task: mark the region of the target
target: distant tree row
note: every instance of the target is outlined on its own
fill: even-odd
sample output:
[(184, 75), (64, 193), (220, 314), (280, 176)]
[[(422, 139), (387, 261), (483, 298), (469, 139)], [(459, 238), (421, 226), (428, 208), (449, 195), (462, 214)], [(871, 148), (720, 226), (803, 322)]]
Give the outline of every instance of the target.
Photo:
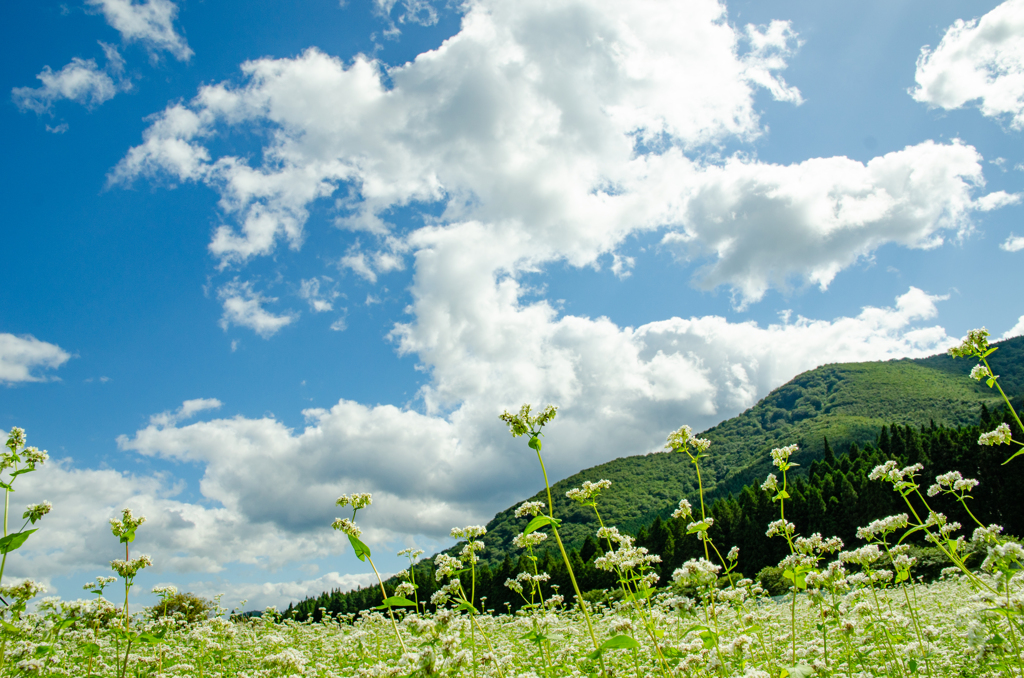
[[(1003, 422), (1010, 424), (1015, 438), (1022, 439), (1008, 412), (992, 412), (982, 405), (979, 425), (945, 429), (934, 424), (919, 429), (895, 424), (882, 428), (875, 443), (860, 447), (854, 442), (838, 455), (825, 439), (823, 457), (811, 463), (805, 474), (791, 481), (785, 516), (805, 535), (839, 536), (849, 548), (859, 547), (856, 529), (878, 518), (907, 511), (902, 499), (889, 484), (867, 478), (874, 467), (892, 458), (902, 466), (921, 462), (926, 467), (919, 478), (923, 493), (938, 474), (955, 470), (982, 483), (973, 491), (972, 511), (982, 522), (1001, 524), (1007, 534), (1024, 535), (1024, 514), (1018, 510), (1021, 489), (1024, 485), (1024, 461), (1001, 465), (1010, 453), (1005, 446), (987, 447), (976, 444), (981, 432), (990, 431)], [(785, 541), (765, 537), (766, 524), (779, 517), (777, 504), (759, 487), (764, 478), (757, 478), (734, 494), (714, 501), (708, 509), (715, 520), (711, 535), (719, 546), (740, 548), (740, 570), (749, 577), (779, 562), (787, 552)], [(703, 556), (703, 547), (693, 535), (686, 535), (687, 521), (659, 516), (635, 534), (638, 544), (661, 556), (661, 583), (667, 583), (673, 571), (687, 560)], [(337, 590), (290, 605), (284, 616), (320, 621), (323, 608), (333, 614), (354, 614), (382, 603), (380, 587), (369, 587), (347, 592)], [(530, 571), (527, 559), (508, 556), (496, 568), (481, 564), (477, 573), (477, 596), (485, 598), (484, 608), (501, 612), (518, 609), (524, 601), (503, 584), (521, 571)], [(592, 536), (569, 553), (582, 592), (608, 588), (615, 585), (614, 575), (596, 568), (593, 561), (603, 553), (603, 545)], [(539, 569), (550, 574), (551, 593), (564, 595), (567, 603), (572, 602), (572, 587), (561, 559), (550, 549), (539, 553)], [(419, 601), (427, 601), (438, 588), (431, 559), (416, 564)], [(969, 537), (974, 524), (958, 505), (939, 497), (930, 500), (933, 507), (965, 526), (963, 533)], [(385, 582), (389, 595), (400, 580), (393, 578)], [(687, 497), (697, 507), (697, 497)]]

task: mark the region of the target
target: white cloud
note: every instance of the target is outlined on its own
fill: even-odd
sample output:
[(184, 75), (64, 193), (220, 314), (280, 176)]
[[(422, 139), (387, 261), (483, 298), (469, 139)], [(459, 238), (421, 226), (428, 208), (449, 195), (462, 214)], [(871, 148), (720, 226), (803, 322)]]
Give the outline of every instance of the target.
[[(242, 583), (218, 581), (196, 581), (188, 584), (188, 590), (201, 596), (210, 598), (223, 593), (222, 604), (229, 608), (237, 605), (243, 600), (247, 601), (244, 610), (261, 610), (272, 604), (282, 611), (288, 603), (318, 596), (326, 591), (345, 591), (377, 584), (376, 576), (371, 572), (355, 574), (340, 574), (336, 572), (329, 572), (317, 578), (297, 581), (250, 583)], [(381, 578), (388, 578), (392, 573), (381, 572)]]
[(250, 328), (264, 338), (269, 338), (282, 328), (298, 319), (298, 314), (288, 313), (281, 315), (275, 315), (264, 308), (263, 304), (276, 302), (278, 298), (266, 297), (252, 289), (252, 282), (241, 282), (237, 279), (222, 286), (218, 291), (218, 298), (222, 300), (223, 312), (220, 324), (225, 331), (232, 324)]
[[(125, 86), (117, 84), (107, 73), (99, 68), (93, 59), (84, 60), (76, 57), (59, 71), (55, 72), (47, 65), (36, 77), (44, 84), (37, 88), (24, 87), (12, 89), (12, 97), (16, 105), (23, 110), (31, 110), (39, 114), (47, 113), (55, 101), (68, 99), (90, 107), (95, 107), (114, 97)], [(64, 125), (55, 127), (53, 131), (63, 131)]]
[[(435, 50), (387, 71), (393, 87), (382, 84), (382, 64), (359, 55), (349, 65), (313, 49), (293, 59), (262, 59), (244, 64), (245, 83), (204, 86), (193, 101), (165, 109), (110, 175), (113, 183), (164, 172), (182, 181), (202, 181), (220, 192), (222, 207), (237, 223), (218, 228), (209, 249), (225, 266), (272, 253), (280, 239), (300, 248), (310, 202), (333, 195), (340, 227), (368, 231), (381, 245), (376, 252), (356, 245), (338, 262), (372, 283), (384, 272), (398, 268), (417, 237), (396, 238), (381, 215), (395, 206), (439, 202), (446, 208), (423, 232), (472, 220), (494, 225), (490, 232), (514, 236), (504, 244), (519, 254), (504, 265), (512, 273), (563, 259), (573, 266), (594, 265), (600, 256), (612, 254), (631, 232), (667, 228), (683, 259), (698, 265), (696, 280), (701, 287), (730, 286), (739, 306), (759, 300), (768, 288), (810, 283), (825, 288), (839, 272), (888, 242), (918, 249), (939, 246), (948, 233), (967, 234), (971, 211), (993, 209), (1020, 199), (1002, 191), (975, 198), (984, 182), (980, 154), (964, 143), (923, 143), (861, 163), (844, 157), (818, 158), (786, 166), (770, 165), (737, 154), (724, 160), (690, 158), (728, 139), (751, 140), (761, 133), (753, 96), (759, 86), (779, 100), (800, 103), (800, 93), (779, 77), (798, 42), (788, 22), (737, 30), (724, 21), (724, 6), (710, 0), (679, 3), (582, 0), (565, 6), (542, 2), (499, 3), (481, 0), (470, 5), (459, 33)], [(276, 131), (262, 149), (263, 165), (252, 167), (244, 157), (212, 155), (205, 140), (226, 128), (269, 123)]]
[[(517, 282), (480, 265), (474, 285), (447, 264), (460, 254), (438, 247), (430, 265), (417, 269), (415, 322), (396, 331), (402, 350), (418, 352), (433, 377), (424, 391), (425, 413), (342, 400), (329, 409), (305, 410), (307, 426), (295, 431), (271, 416), (253, 419), (237, 416), (183, 424), (189, 416), (221, 405), (214, 399), (186, 400), (176, 412), (155, 415), (146, 427), (117, 440), (121, 450), (198, 466), (202, 473), (199, 502), (182, 499), (185, 486), (168, 475), (130, 475), (107, 469), (79, 470), (64, 459), (19, 479), (19, 497), (27, 502), (51, 499), (55, 507), (44, 526), (9, 563), (11, 575), (44, 579), (104, 567), (118, 547), (105, 522), (127, 505), (148, 518), (134, 547), (157, 560), (154, 572), (217, 573), (234, 563), (273, 568), (343, 553), (348, 546), (330, 526), (338, 493), (373, 491), (374, 505), (360, 515), (365, 541), (376, 548), (398, 542), (441, 545), (452, 526), (477, 524), (536, 490), (542, 481), (521, 440), (510, 439), (497, 414), (524, 402), (560, 404), (559, 416), (546, 433), (547, 468), (553, 479), (620, 456), (659, 450), (667, 433), (685, 422), (700, 430), (745, 409), (793, 375), (822, 363), (928, 355), (956, 342), (940, 327), (924, 324), (935, 316), (938, 298), (912, 287), (889, 308), (865, 308), (855, 317), (815, 320), (800, 318), (762, 327), (753, 322), (731, 323), (720, 317), (673, 318), (635, 328), (619, 328), (606, 318), (560, 317), (544, 302), (522, 304)], [(277, 602), (334, 587), (321, 578), (294, 584), (208, 586), (200, 591)], [(466, 226), (461, 233), (436, 232), (471, 247), (486, 234)], [(448, 285), (458, 285), (458, 294), (430, 294)], [(345, 585), (365, 581), (343, 577)], [(496, 242), (482, 256), (501, 248)]]
[[(341, 294), (334, 289), (321, 292), (320, 285), (321, 281), (316, 278), (300, 280), (299, 296), (307, 300), (312, 310), (317, 313), (330, 311), (333, 310), (333, 301)], [(328, 278), (324, 278), (324, 282), (333, 282)]]
[(1008, 252), (1016, 252), (1024, 249), (1024, 237), (1020, 236), (1016, 236), (1011, 233), (1007, 240), (1000, 245), (1000, 248)]
[[(650, 172), (647, 155), (635, 156), (636, 145), (657, 145), (664, 139), (681, 148), (695, 148), (729, 138), (752, 139), (761, 133), (753, 103), (755, 88), (763, 85), (789, 101), (797, 96), (778, 76), (795, 42), (785, 23), (743, 33), (723, 22), (724, 7), (710, 0), (683, 3), (586, 1), (563, 6), (537, 1), (513, 3), (475, 2), (467, 10), (460, 33), (408, 64), (387, 69), (393, 88), (386, 89), (380, 77), (383, 65), (360, 55), (349, 65), (313, 49), (294, 59), (262, 59), (243, 64), (246, 81), (241, 87), (226, 83), (204, 87), (192, 102), (165, 109), (111, 174), (112, 183), (158, 173), (208, 184), (221, 192), (221, 205), (238, 223), (218, 229), (209, 248), (222, 262), (240, 262), (272, 252), (279, 237), (299, 247), (310, 201), (340, 192), (338, 224), (383, 235), (389, 228), (379, 215), (393, 206), (442, 200), (448, 207), (442, 219), (519, 220), (537, 236), (541, 257), (563, 248), (575, 265), (588, 264), (636, 228), (654, 228), (673, 216), (666, 211), (668, 177), (661, 183), (643, 180)], [(277, 130), (263, 151), (264, 165), (252, 167), (244, 157), (212, 157), (204, 140), (221, 127), (268, 123)], [(377, 274), (356, 252), (347, 263), (367, 277)], [(563, 232), (558, 238), (545, 237), (554, 228)], [(629, 194), (617, 193), (628, 182)]]
[(946, 231), (962, 236), (971, 229), (970, 215), (973, 210), (988, 210), (1019, 201), (1019, 197), (1000, 191), (972, 200), (972, 192), (983, 183), (981, 157), (974, 148), (961, 143), (939, 144), (929, 141), (875, 158), (864, 164), (845, 157), (818, 158), (787, 166), (773, 165), (733, 158), (718, 167), (666, 169), (673, 176), (689, 174), (690, 193), (680, 201), (680, 220), (684, 228), (667, 233), (662, 242), (678, 248), (686, 257), (703, 258), (707, 262), (697, 275), (700, 285), (707, 288), (730, 285), (743, 305), (760, 299), (770, 287), (785, 287), (789, 278), (816, 284), (825, 289), (839, 272), (888, 242), (926, 250), (942, 244)]
[(1006, 339), (1018, 336), (1024, 335), (1024, 316), (1020, 316), (1016, 324), (1002, 335), (999, 339)]
[(167, 51), (180, 61), (188, 61), (193, 54), (185, 39), (175, 31), (173, 24), (178, 11), (177, 5), (170, 0), (146, 0), (137, 3), (133, 0), (87, 0), (87, 4), (99, 9), (104, 16), (108, 24), (119, 32), (125, 42), (142, 42), (152, 53)]
[(182, 421), (186, 421), (194, 416), (198, 413), (210, 409), (218, 409), (223, 405), (218, 399), (212, 398), (203, 398), (199, 399), (186, 400), (175, 412), (166, 411), (160, 414), (151, 416), (150, 421), (152, 425), (163, 427), (166, 426), (173, 426)]
[[(203, 467), (200, 487), (206, 501), (223, 506), (236, 520), (312, 540), (325, 539), (336, 495), (353, 491), (374, 492), (374, 507), (361, 515), (368, 539), (380, 544), (406, 538), (442, 540), (452, 526), (485, 522), (494, 512), (535, 491), (540, 480), (520, 441), (511, 439), (497, 417), (503, 407), (516, 407), (523, 401), (560, 404), (559, 419), (548, 431), (549, 471), (556, 478), (614, 457), (659, 449), (667, 432), (686, 422), (700, 430), (746, 408), (794, 374), (826, 362), (934, 354), (954, 342), (942, 329), (919, 324), (935, 316), (937, 298), (912, 287), (892, 308), (866, 308), (857, 317), (818, 321), (800, 318), (790, 323), (761, 327), (752, 322), (733, 324), (720, 317), (675, 318), (636, 328), (619, 328), (606, 319), (567, 317), (555, 320), (545, 303), (523, 306), (516, 302), (514, 285), (507, 280), (469, 288), (461, 299), (419, 300), (419, 324), (402, 329), (401, 344), (427, 358), (434, 378), (424, 397), (430, 409), (424, 414), (385, 405), (370, 407), (344, 399), (329, 409), (306, 410), (307, 427), (294, 432), (275, 419), (234, 417), (175, 427), (153, 424), (118, 442), (123, 449)], [(463, 337), (452, 337), (452, 325), (425, 323), (445, 312), (454, 313)], [(315, 550), (292, 549), (296, 559), (311, 557), (328, 547)], [(219, 564), (235, 557), (227, 544)]]
[(36, 382), (47, 381), (49, 378), (33, 373), (38, 369), (56, 369), (70, 359), (71, 355), (56, 345), (41, 341), (29, 335), (17, 336), (7, 333), (0, 333), (0, 383)]
[(918, 85), (911, 93), (915, 100), (948, 110), (960, 108), (970, 102), (977, 102), (983, 115), (991, 117), (1009, 116), (1011, 128), (1024, 129), (1024, 42), (1020, 38), (1024, 30), (1024, 0), (1008, 0), (978, 19), (956, 21), (948, 30), (934, 51), (924, 46), (918, 59), (915, 79)]

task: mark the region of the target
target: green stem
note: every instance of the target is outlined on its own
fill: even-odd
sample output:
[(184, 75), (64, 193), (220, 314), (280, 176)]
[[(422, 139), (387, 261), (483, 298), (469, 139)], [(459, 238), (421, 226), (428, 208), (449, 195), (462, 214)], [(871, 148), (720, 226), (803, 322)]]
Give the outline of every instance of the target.
[[(577, 602), (583, 611), (589, 634), (596, 651), (600, 651), (600, 646), (596, 638), (588, 610), (579, 588), (570, 562), (556, 526), (554, 522), (553, 503), (549, 480), (540, 450), (536, 450), (544, 479), (548, 500), (549, 516), (552, 520), (551, 527), (565, 564), (576, 595)], [(602, 675), (606, 674), (606, 670), (601, 653), (598, 657)]]
[[(404, 653), (408, 651), (406, 646), (397, 627), (392, 608), (388, 607), (389, 614), (395, 635), (399, 641)], [(381, 578), (372, 561), (369, 555), (367, 554), (366, 559), (370, 564), (378, 580), (383, 596), (383, 600), (387, 600), (387, 594)]]

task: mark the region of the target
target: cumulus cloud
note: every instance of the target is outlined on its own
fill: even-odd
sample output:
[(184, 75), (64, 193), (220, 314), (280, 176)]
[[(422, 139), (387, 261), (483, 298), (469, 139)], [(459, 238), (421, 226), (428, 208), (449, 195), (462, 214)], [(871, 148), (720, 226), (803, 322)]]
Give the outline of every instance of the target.
[[(370, 232), (380, 248), (353, 247), (339, 263), (370, 282), (402, 265), (418, 235), (394, 235), (383, 214), (396, 206), (439, 203), (445, 208), (423, 231), (474, 221), (514, 238), (504, 243), (518, 254), (506, 270), (530, 270), (559, 259), (580, 267), (611, 253), (619, 276), (628, 272), (616, 248), (633, 232), (666, 228), (681, 260), (697, 264), (696, 283), (703, 288), (730, 287), (740, 307), (761, 299), (767, 290), (794, 282), (826, 287), (840, 271), (887, 243), (925, 249), (970, 231), (970, 213), (1010, 204), (1020, 197), (1002, 192), (983, 195), (982, 156), (966, 144), (926, 142), (862, 163), (843, 157), (817, 158), (784, 167), (738, 155), (725, 159), (697, 152), (730, 139), (752, 140), (762, 133), (753, 98), (760, 88), (779, 100), (800, 104), (800, 93), (780, 77), (799, 41), (786, 21), (737, 29), (726, 23), (724, 6), (711, 0), (682, 3), (579, 1), (567, 4), (471, 2), (458, 34), (409, 63), (393, 68), (359, 55), (349, 64), (314, 49), (292, 59), (261, 59), (243, 64), (244, 82), (204, 86), (191, 102), (173, 104), (160, 114), (109, 176), (114, 183), (160, 174), (205, 183), (221, 193), (221, 206), (236, 222), (218, 227), (209, 248), (224, 267), (273, 253), (279, 240), (300, 248), (311, 202), (333, 195), (339, 227)], [(206, 141), (223, 130), (254, 124), (273, 127), (256, 166), (240, 156), (215, 156)]]
[(277, 298), (264, 296), (253, 289), (252, 283), (233, 280), (220, 288), (217, 293), (223, 304), (223, 314), (219, 324), (226, 331), (231, 324), (250, 328), (263, 338), (268, 338), (298, 318), (297, 314), (290, 313), (276, 315), (264, 309), (264, 304), (276, 302)]
[(22, 382), (35, 382), (48, 381), (47, 377), (34, 373), (39, 369), (56, 369), (69, 360), (71, 355), (57, 345), (41, 341), (30, 335), (17, 336), (7, 333), (0, 333), (0, 383), (12, 384)]
[(1008, 0), (978, 19), (958, 20), (949, 28), (936, 48), (923, 47), (918, 59), (915, 79), (918, 85), (911, 93), (915, 100), (948, 110), (959, 108), (976, 101), (983, 115), (996, 118), (1007, 117), (1013, 129), (1024, 129), (1024, 42), (1019, 38), (1024, 31), (1024, 0)]
[(1018, 336), (1024, 335), (1024, 316), (1020, 316), (1016, 324), (1010, 329), (1005, 332), (999, 339), (1006, 339)]
[[(735, 324), (718, 317), (675, 318), (634, 328), (619, 328), (606, 319), (554, 318), (545, 304), (519, 305), (507, 280), (482, 293), (471, 291), (454, 305), (434, 310), (458, 313), (465, 336), (430, 338), (437, 325), (425, 326), (422, 319), (436, 315), (425, 308), (419, 311), (420, 325), (403, 328), (402, 345), (430, 358), (434, 379), (425, 396), (430, 408), (425, 413), (341, 400), (331, 408), (305, 410), (308, 425), (296, 432), (271, 417), (222, 419), (177, 426), (151, 425), (119, 440), (120, 448), (148, 456), (201, 465), (203, 497), (245, 522), (316, 541), (329, 523), (336, 494), (357, 491), (374, 492), (374, 507), (361, 515), (368, 539), (376, 543), (412, 539), (443, 539), (452, 526), (483, 522), (500, 509), (535, 491), (540, 480), (518, 441), (511, 439), (496, 415), (525, 401), (560, 404), (559, 420), (549, 430), (545, 446), (553, 450), (548, 469), (556, 478), (622, 455), (644, 453), (660, 448), (667, 432), (686, 422), (700, 430), (744, 409), (796, 373), (826, 362), (927, 355), (955, 342), (940, 327), (921, 324), (935, 316), (937, 298), (913, 287), (890, 308), (865, 308), (858, 316), (827, 321), (805, 319), (764, 327), (752, 322)], [(234, 556), (226, 544), (221, 557), (225, 563)]]
[(141, 42), (153, 54), (164, 50), (180, 61), (188, 61), (193, 54), (186, 41), (175, 29), (173, 24), (178, 12), (178, 6), (170, 0), (145, 0), (139, 3), (132, 0), (87, 0), (87, 4), (95, 8), (101, 12), (109, 25), (118, 31), (125, 42)]
[(761, 299), (770, 287), (785, 287), (791, 277), (826, 288), (839, 272), (886, 243), (926, 249), (942, 245), (945, 232), (961, 236), (971, 229), (970, 213), (975, 210), (988, 210), (1020, 200), (1002, 191), (972, 199), (972, 191), (984, 184), (980, 153), (963, 143), (939, 144), (929, 141), (861, 163), (845, 157), (819, 158), (785, 166), (731, 159), (720, 166), (707, 167), (693, 173), (691, 193), (680, 203), (683, 228), (666, 233), (662, 242), (678, 247), (687, 257), (704, 257), (707, 262), (697, 275), (701, 287), (731, 286), (743, 305)]
[[(685, 422), (700, 430), (741, 411), (795, 374), (825, 362), (867, 360), (933, 354), (956, 342), (941, 327), (930, 324), (941, 298), (912, 287), (888, 308), (865, 307), (858, 316), (821, 320), (799, 318), (763, 327), (753, 322), (733, 323), (716, 316), (676, 318), (623, 329), (605, 318), (558, 317), (546, 302), (523, 303), (516, 280), (480, 266), (475, 285), (462, 285), (465, 275), (447, 265), (458, 257), (449, 250), (422, 248), (417, 256), (432, 261), (419, 268), (415, 294), (415, 322), (395, 330), (403, 351), (415, 351), (430, 369), (433, 379), (422, 394), (425, 412), (341, 400), (332, 407), (305, 410), (306, 426), (296, 431), (271, 416), (223, 418), (186, 423), (194, 414), (221, 406), (216, 399), (187, 400), (175, 411), (154, 415), (146, 427), (117, 439), (121, 450), (200, 467), (200, 502), (183, 500), (184, 484), (165, 474), (131, 475), (108, 469), (75, 469), (64, 459), (20, 480), (19, 495), (25, 501), (54, 500), (55, 508), (46, 525), (10, 564), (12, 575), (47, 578), (105, 566), (116, 546), (106, 521), (127, 505), (148, 517), (135, 548), (154, 556), (159, 571), (217, 573), (235, 562), (270, 568), (341, 553), (347, 546), (329, 526), (336, 513), (334, 500), (339, 493), (372, 491), (374, 505), (360, 516), (367, 544), (442, 544), (452, 526), (483, 523), (501, 509), (535, 492), (541, 481), (520, 440), (511, 440), (497, 414), (525, 402), (559, 404), (559, 418), (547, 431), (548, 469), (554, 479), (617, 457), (659, 450), (667, 433)], [(295, 585), (267, 584), (267, 598), (315, 593), (323, 581), (312, 580)], [(437, 236), (469, 240), (473, 232), (438, 231)], [(447, 284), (458, 285), (458, 293), (430, 294)]]
[(1020, 236), (1016, 236), (1011, 233), (1009, 237), (1000, 245), (1000, 249), (1009, 252), (1016, 252), (1024, 249), (1024, 237)]
[[(753, 139), (761, 132), (752, 100), (761, 85), (792, 101), (795, 92), (777, 75), (795, 46), (788, 24), (741, 32), (724, 23), (725, 8), (712, 0), (683, 3), (581, 1), (559, 6), (541, 2), (502, 3), (482, 1), (471, 4), (458, 34), (412, 62), (391, 68), (360, 55), (349, 64), (313, 49), (293, 59), (262, 59), (243, 64), (245, 83), (204, 86), (193, 101), (165, 109), (111, 174), (112, 183), (165, 172), (181, 181), (203, 181), (221, 192), (223, 208), (238, 221), (217, 231), (209, 248), (220, 260), (235, 263), (272, 252), (279, 238), (300, 246), (309, 202), (338, 192), (338, 225), (383, 235), (391, 228), (380, 215), (392, 206), (443, 201), (447, 209), (441, 219), (520, 220), (538, 238), (556, 228), (565, 233), (546, 246), (565, 249), (574, 264), (589, 263), (635, 228), (654, 227), (665, 220), (666, 196), (639, 190), (653, 184), (639, 179), (649, 172), (646, 154), (636, 155), (637, 145), (656, 145), (664, 137), (679, 148), (694, 148), (731, 138)], [(264, 165), (253, 167), (244, 157), (213, 157), (204, 141), (219, 128), (264, 123), (277, 130), (263, 150)], [(383, 84), (382, 69), (387, 71), (391, 90)], [(621, 196), (623, 182), (636, 184)], [(368, 277), (373, 267), (358, 269)], [(358, 252), (349, 263), (359, 266)]]
[(44, 84), (37, 88), (25, 87), (15, 88), (11, 91), (14, 102), (21, 110), (31, 110), (39, 114), (48, 113), (54, 102), (63, 99), (71, 100), (91, 108), (99, 105), (112, 98), (122, 89), (126, 89), (129, 85), (116, 83), (107, 72), (99, 68), (93, 59), (84, 60), (76, 57), (59, 71), (55, 72), (47, 65), (36, 77)]

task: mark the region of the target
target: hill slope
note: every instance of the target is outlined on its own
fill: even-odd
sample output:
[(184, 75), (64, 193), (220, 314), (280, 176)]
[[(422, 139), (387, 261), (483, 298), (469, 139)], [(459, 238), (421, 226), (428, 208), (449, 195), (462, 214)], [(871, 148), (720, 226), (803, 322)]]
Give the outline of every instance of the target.
[[(794, 459), (806, 468), (812, 459), (821, 457), (825, 435), (835, 449), (845, 449), (850, 443), (874, 441), (881, 427), (891, 423), (924, 426), (933, 421), (938, 425), (955, 426), (976, 423), (980, 405), (1003, 407), (998, 392), (968, 378), (975, 361), (939, 355), (922, 359), (826, 365), (804, 373), (776, 389), (750, 409), (700, 434), (712, 441), (709, 458), (701, 464), (707, 499), (731, 492), (770, 470), (769, 452), (772, 448), (796, 443), (801, 447)], [(584, 470), (551, 486), (557, 516), (563, 520), (562, 535), (566, 543), (579, 544), (598, 527), (591, 511), (566, 501), (565, 492), (587, 480), (609, 479), (613, 486), (602, 494), (600, 506), (605, 523), (633, 531), (651, 522), (656, 514), (666, 514), (680, 498), (697, 498), (697, 482), (692, 466), (684, 455), (659, 454), (621, 458)], [(1024, 390), (1024, 336), (997, 343), (1000, 349), (989, 358), (1004, 390), (1014, 398)], [(516, 555), (510, 540), (525, 526), (526, 520), (514, 518), (514, 506), (497, 514), (487, 525), (485, 560), (498, 563), (509, 553)], [(547, 501), (542, 490), (529, 499)]]

